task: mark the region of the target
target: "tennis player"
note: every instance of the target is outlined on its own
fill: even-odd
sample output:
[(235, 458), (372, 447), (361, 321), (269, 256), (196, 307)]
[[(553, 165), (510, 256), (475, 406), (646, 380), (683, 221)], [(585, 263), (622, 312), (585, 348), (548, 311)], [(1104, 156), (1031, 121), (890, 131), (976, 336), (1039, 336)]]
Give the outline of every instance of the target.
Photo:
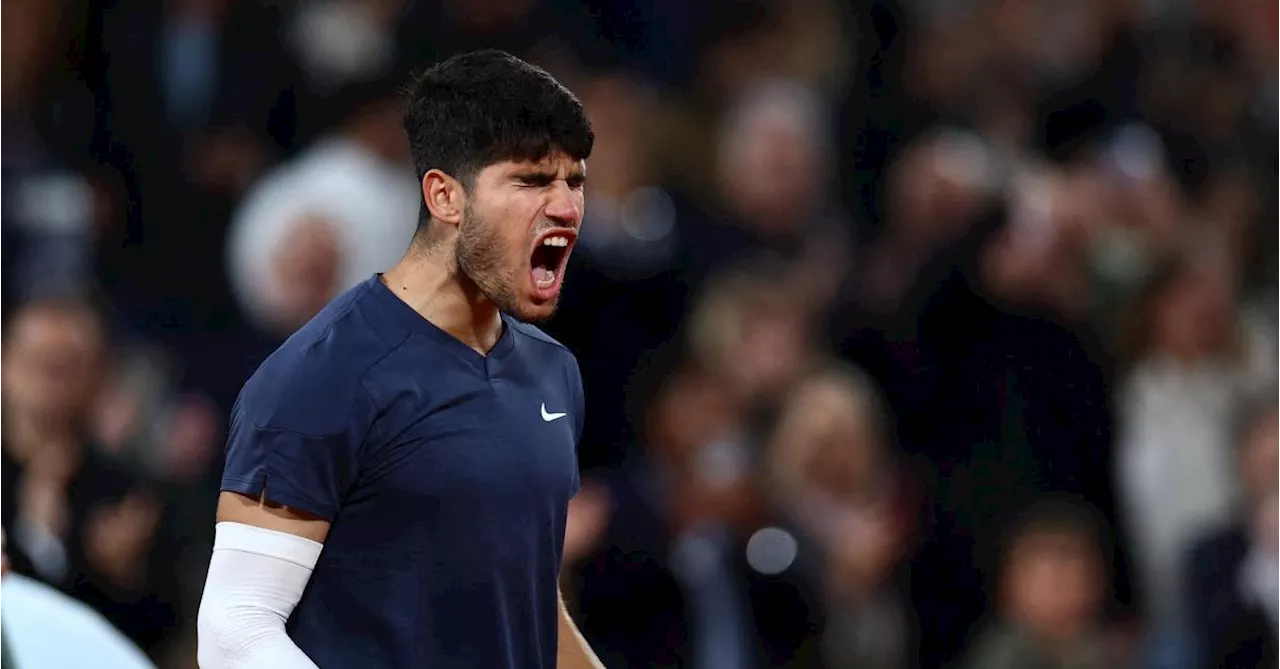
[(579, 488), (576, 449), (583, 422), (583, 392), (577, 363), (569, 350), (530, 324), (552, 316), (583, 215), (585, 166), (595, 138), (579, 101), (547, 72), (500, 51), (483, 51), (456, 56), (423, 73), (410, 90), (404, 119), (424, 199), (418, 229), (402, 261), (337, 298), (270, 356), (242, 388), (231, 418), (214, 548), (198, 619), (200, 666), (205, 669), (398, 668), (407, 669), (601, 667), (565, 612), (557, 586), (569, 500)]

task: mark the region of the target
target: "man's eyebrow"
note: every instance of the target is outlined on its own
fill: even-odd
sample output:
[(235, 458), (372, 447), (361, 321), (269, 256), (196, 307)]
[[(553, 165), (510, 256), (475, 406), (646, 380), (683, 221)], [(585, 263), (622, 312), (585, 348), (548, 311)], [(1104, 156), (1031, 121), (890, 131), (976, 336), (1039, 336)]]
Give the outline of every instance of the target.
[[(549, 183), (556, 180), (558, 175), (558, 170), (541, 167), (528, 167), (516, 170), (513, 176), (517, 179), (529, 182)], [(586, 179), (585, 169), (575, 168), (567, 172), (564, 178), (568, 183), (583, 183)]]

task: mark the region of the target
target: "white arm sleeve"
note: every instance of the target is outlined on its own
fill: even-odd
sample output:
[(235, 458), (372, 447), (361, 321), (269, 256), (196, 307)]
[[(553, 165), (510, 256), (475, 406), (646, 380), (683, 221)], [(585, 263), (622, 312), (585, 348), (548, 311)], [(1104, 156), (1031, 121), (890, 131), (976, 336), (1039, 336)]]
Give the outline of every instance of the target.
[(201, 669), (317, 669), (317, 665), (300, 650), (286, 634), (285, 624), (302, 595), (322, 549), (322, 544), (291, 534), (238, 523), (221, 522), (216, 525), (215, 544), (197, 620), (198, 642), (198, 664)]

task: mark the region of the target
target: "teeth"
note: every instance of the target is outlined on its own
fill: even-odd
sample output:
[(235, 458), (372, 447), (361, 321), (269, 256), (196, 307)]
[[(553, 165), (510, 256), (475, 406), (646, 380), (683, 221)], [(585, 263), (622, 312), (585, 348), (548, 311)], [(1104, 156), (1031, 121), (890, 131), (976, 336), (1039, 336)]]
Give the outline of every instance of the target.
[(538, 282), (539, 287), (548, 287), (554, 284), (556, 277), (553, 271), (548, 270), (544, 279)]
[(555, 236), (545, 238), (542, 244), (543, 246), (562, 247), (566, 247), (568, 243), (568, 238)]

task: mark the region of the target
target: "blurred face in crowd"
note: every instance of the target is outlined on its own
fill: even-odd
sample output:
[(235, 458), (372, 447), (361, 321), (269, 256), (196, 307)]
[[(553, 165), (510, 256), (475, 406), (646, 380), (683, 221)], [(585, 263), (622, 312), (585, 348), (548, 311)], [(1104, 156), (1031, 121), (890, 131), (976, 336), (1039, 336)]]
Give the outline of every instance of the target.
[(74, 308), (48, 305), (32, 306), (16, 314), (10, 324), (3, 350), (3, 379), (4, 401), (11, 409), (41, 421), (76, 420), (87, 408), (96, 391), (103, 355), (103, 334), (97, 321), (88, 312)]
[(266, 287), (272, 297), (272, 323), (283, 333), (291, 333), (318, 313), (338, 292), (344, 252), (338, 232), (340, 224), (321, 215), (312, 214), (295, 221), (291, 230), (289, 243), (280, 244), (272, 260), (270, 285)]
[(794, 232), (817, 203), (823, 179), (819, 149), (818, 120), (802, 88), (796, 88), (794, 94), (786, 93), (791, 87), (782, 86), (763, 90), (747, 97), (730, 119), (721, 140), (718, 170), (725, 201), (736, 214), (766, 236)]
[(678, 372), (666, 381), (666, 386), (659, 394), (651, 410), (650, 441), (660, 456), (677, 466), (685, 466), (704, 445), (729, 436), (729, 432), (735, 427), (735, 415), (724, 388), (709, 375), (691, 371)]
[(1277, 438), (1280, 433), (1280, 413), (1273, 411), (1268, 414), (1248, 431), (1240, 451), (1239, 470), (1248, 496), (1252, 499), (1256, 500), (1275, 493), (1280, 487), (1280, 443)]
[(1240, 447), (1238, 465), (1240, 477), (1245, 489), (1245, 497), (1249, 503), (1250, 525), (1255, 542), (1271, 551), (1273, 555), (1280, 554), (1280, 411), (1271, 411), (1261, 418), (1246, 435)]
[(984, 283), (996, 296), (1010, 303), (1020, 305), (1043, 305), (1054, 281), (1070, 276), (1066, 271), (1075, 258), (1066, 252), (1066, 202), (1063, 178), (1059, 173), (1022, 178), (1017, 184), (1005, 227), (991, 240), (983, 251), (982, 264)]
[(770, 454), (783, 504), (806, 531), (820, 543), (826, 567), (824, 576), (827, 593), (840, 598), (859, 599), (875, 591), (884, 581), (904, 550), (905, 529), (895, 511), (893, 487), (888, 485), (892, 474), (887, 465), (879, 419), (870, 397), (871, 390), (852, 378), (834, 375), (817, 377), (801, 383), (786, 403), (773, 440)]
[(1, 79), (6, 106), (10, 105), (37, 84), (43, 67), (54, 44), (50, 37), (59, 20), (59, 3), (42, 0), (15, 0), (4, 4), (5, 19), (3, 23), (0, 60), (3, 69)]
[(802, 383), (788, 402), (781, 418), (773, 447), (779, 473), (793, 480), (794, 487), (817, 492), (840, 502), (856, 503), (862, 501), (874, 485), (878, 474), (882, 444), (872, 425), (871, 409), (854, 388), (833, 379), (818, 379)]
[[(487, 166), (478, 173), (466, 194), (454, 252), (457, 270), (475, 285), (481, 293), (501, 310), (525, 322), (540, 322), (548, 319), (555, 313), (567, 264), (585, 209), (585, 163), (557, 151), (537, 162), (503, 161)], [(453, 196), (433, 191), (428, 195), (439, 195), (447, 201)]]
[(740, 402), (747, 404), (776, 397), (790, 388), (800, 374), (804, 372), (811, 354), (808, 314), (804, 302), (797, 297), (797, 286), (786, 275), (793, 270), (790, 266), (770, 263), (760, 263), (712, 284), (692, 314), (692, 346), (699, 361), (726, 384), (727, 390)]
[(1181, 273), (1154, 299), (1154, 343), (1156, 348), (1181, 360), (1192, 361), (1222, 353), (1230, 346), (1235, 322), (1231, 288), (1227, 279), (1210, 266), (1189, 268)]
[(739, 439), (741, 429), (740, 418), (722, 384), (716, 378), (694, 370), (684, 370), (670, 378), (651, 409), (649, 428), (650, 444), (660, 466), (671, 482), (665, 502), (667, 517), (673, 531), (678, 533), (686, 526), (710, 519), (745, 526), (752, 524), (759, 505), (750, 454)]
[(644, 173), (648, 149), (646, 131), (654, 109), (654, 97), (643, 85), (622, 75), (604, 75), (590, 80), (581, 90), (581, 99), (586, 109), (597, 138), (592, 150), (592, 193), (616, 197), (628, 195), (627, 190), (640, 186), (648, 176)]
[(917, 99), (926, 101), (933, 107), (945, 109), (952, 108), (963, 99), (974, 79), (974, 74), (983, 59), (982, 45), (975, 37), (976, 33), (968, 28), (963, 22), (951, 20), (926, 21), (921, 27), (922, 34), (919, 39), (910, 40), (907, 45), (906, 75), (902, 82)]
[(770, 396), (786, 388), (802, 369), (807, 350), (804, 323), (801, 315), (784, 310), (773, 311), (763, 310), (747, 314), (740, 337), (731, 349), (732, 359), (729, 363), (736, 372), (735, 377), (742, 384), (740, 388), (754, 396)]
[(966, 133), (950, 132), (917, 144), (905, 151), (891, 169), (889, 186), (894, 230), (927, 249), (962, 234), (985, 197), (991, 166), (987, 149), (977, 137)]
[(1011, 621), (1043, 639), (1050, 641), (1067, 641), (1084, 633), (1095, 621), (1102, 599), (1102, 576), (1095, 546), (1086, 538), (1076, 533), (1045, 528), (1032, 531), (1015, 541), (1007, 560), (1003, 583), (1004, 613)]

